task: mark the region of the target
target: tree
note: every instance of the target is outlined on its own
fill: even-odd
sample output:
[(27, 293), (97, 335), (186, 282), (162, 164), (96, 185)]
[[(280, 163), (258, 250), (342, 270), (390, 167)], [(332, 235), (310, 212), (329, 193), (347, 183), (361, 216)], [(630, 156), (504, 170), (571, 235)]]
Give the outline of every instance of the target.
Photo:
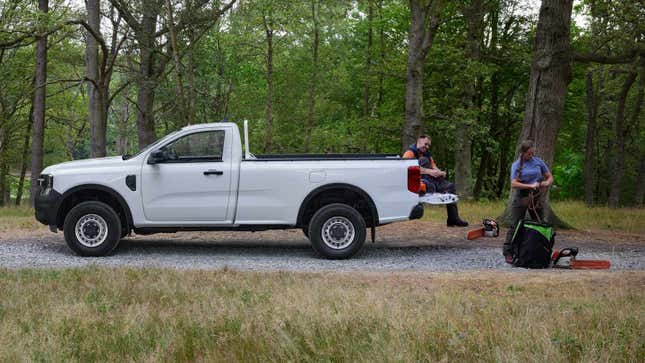
[(311, 5), (311, 15), (313, 27), (312, 31), (313, 35), (312, 50), (312, 62), (311, 79), (309, 97), (309, 107), (307, 117), (307, 122), (305, 130), (305, 137), (304, 150), (306, 154), (310, 151), (312, 130), (314, 123), (314, 118), (316, 99), (316, 90), (318, 79), (318, 55), (320, 39), (319, 18), (317, 9), (320, 5), (318, 0), (312, 0)]
[(424, 71), (424, 62), (428, 53), (431, 48), (440, 23), (440, 12), (444, 3), (440, 0), (410, 0), (410, 13), (411, 19), (408, 34), (408, 54), (406, 72), (405, 121), (401, 139), (401, 150), (406, 149), (408, 145), (414, 142), (420, 134), (422, 129), (424, 120), (423, 99)]
[[(173, 57), (163, 50), (166, 46), (164, 42), (157, 42), (158, 38), (166, 36), (170, 30), (167, 24), (159, 26), (158, 21), (163, 4), (162, 0), (142, 0), (140, 10), (122, 0), (109, 0), (114, 6), (133, 32), (139, 51), (139, 64), (137, 84), (138, 88), (137, 103), (137, 132), (139, 147), (142, 148), (156, 140), (154, 109), (155, 91), (161, 78), (165, 73), (167, 64)], [(220, 8), (217, 2), (211, 8), (207, 8), (208, 0), (187, 0), (193, 3), (185, 9), (200, 9), (200, 12), (187, 15), (179, 13), (177, 24), (173, 24), (175, 36), (191, 28), (198, 28), (201, 33), (213, 26), (219, 17), (232, 7), (236, 0), (226, 3)]]
[[(31, 168), (30, 205), (34, 206), (34, 199), (39, 189), (37, 180), (43, 168), (43, 148), (45, 124), (46, 94), (47, 70), (47, 34), (44, 25), (37, 36), (36, 64), (34, 81), (35, 87), (33, 101), (33, 124), (32, 145)], [(39, 0), (39, 10), (42, 14), (44, 18), (49, 10), (49, 5), (48, 0)]]
[[(556, 140), (561, 125), (567, 88), (572, 78), (570, 38), (570, 29), (572, 6), (573, 0), (543, 0), (541, 5), (535, 39), (530, 75), (529, 87), (522, 129), (518, 141), (515, 156), (519, 157), (519, 146), (523, 140), (533, 140), (538, 153), (548, 166), (553, 166)], [(569, 227), (556, 216), (550, 207), (548, 193), (542, 199), (545, 215), (545, 219), (556, 226)], [(510, 202), (503, 215), (505, 222), (510, 214)]]

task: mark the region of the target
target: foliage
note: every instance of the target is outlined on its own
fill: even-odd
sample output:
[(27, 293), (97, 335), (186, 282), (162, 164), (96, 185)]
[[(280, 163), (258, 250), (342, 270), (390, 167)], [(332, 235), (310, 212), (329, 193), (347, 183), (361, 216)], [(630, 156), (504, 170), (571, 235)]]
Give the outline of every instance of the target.
[[(410, 14), (407, 2), (399, 0), (335, 1), (312, 0), (297, 2), (241, 0), (214, 23), (177, 33), (185, 88), (191, 103), (195, 122), (241, 121), (248, 119), (251, 126), (251, 149), (262, 154), (266, 131), (267, 84), (266, 63), (267, 50), (265, 20), (273, 27), (273, 145), (273, 152), (303, 152), (311, 87), (316, 86), (311, 152), (358, 152), (399, 153), (405, 106), (407, 43)], [(457, 127), (465, 120), (473, 120), (472, 166), (477, 198), (487, 200), (505, 197), (508, 187), (508, 169), (514, 157), (517, 137), (523, 117), (537, 8), (518, 0), (484, 0), (480, 60), (467, 58), (467, 20), (463, 12), (469, 1), (451, 1), (440, 16), (443, 20), (425, 64), (424, 107), (426, 115), (424, 132), (433, 135), (432, 152), (439, 166), (454, 175)], [(50, 35), (45, 165), (87, 157), (90, 153), (85, 70), (84, 32), (67, 22), (84, 17), (85, 9), (75, 1), (51, 1), (51, 10), (44, 24), (51, 29), (59, 29)], [(640, 64), (615, 64), (575, 63), (553, 167), (557, 186), (552, 199), (583, 198), (584, 141), (587, 133), (585, 75), (592, 71), (602, 96), (598, 119), (595, 194), (597, 202), (604, 203), (609, 192), (614, 157), (616, 98), (626, 72), (638, 71)], [(639, 2), (580, 1), (576, 14), (589, 22), (572, 26), (572, 45), (576, 51), (614, 56), (628, 51), (642, 34), (643, 8)], [(22, 142), (30, 111), (31, 79), (34, 67), (34, 37), (27, 37), (15, 47), (3, 50), (0, 98), (21, 105), (15, 113), (0, 120), (0, 134), (8, 138), (0, 162), (7, 171), (0, 179), (18, 175), (22, 164)], [(124, 25), (117, 29), (103, 28), (103, 38), (109, 40), (114, 34), (127, 36), (116, 62), (111, 88), (115, 95), (108, 114), (107, 147), (109, 154), (137, 152), (137, 97), (139, 50), (133, 32)], [(176, 129), (186, 122), (177, 100), (177, 66), (171, 60), (156, 83), (154, 111), (157, 137)], [(622, 204), (630, 204), (643, 173), (639, 173), (643, 150), (643, 114), (630, 119), (632, 131), (627, 138)], [(34, 31), (34, 24), (39, 15), (34, 4), (10, 0), (17, 7), (4, 7), (0, 24), (0, 45)], [(203, 16), (214, 3), (196, 11), (193, 0), (172, 0), (178, 22)], [(311, 13), (312, 2), (317, 4), (320, 33), (316, 85), (312, 84), (313, 19)], [(628, 95), (627, 110), (636, 109), (638, 80)], [(164, 1), (158, 13), (159, 27), (168, 25), (168, 12)], [(116, 11), (108, 1), (102, 1), (103, 16)], [(474, 81), (476, 93), (470, 103), (464, 97)], [(156, 45), (166, 44), (166, 36), (157, 38)], [(141, 12), (137, 4), (132, 5), (135, 12)], [(170, 55), (164, 52), (158, 61)]]

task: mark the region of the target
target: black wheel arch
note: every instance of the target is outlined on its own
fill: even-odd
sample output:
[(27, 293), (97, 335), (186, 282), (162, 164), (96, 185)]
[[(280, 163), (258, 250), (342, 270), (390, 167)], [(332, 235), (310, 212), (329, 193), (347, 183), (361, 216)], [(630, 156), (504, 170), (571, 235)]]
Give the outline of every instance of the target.
[[(356, 196), (366, 204), (366, 209), (361, 207), (359, 211), (363, 216), (367, 226), (374, 227), (379, 224), (378, 210), (372, 198), (361, 188), (354, 185), (343, 183), (331, 183), (319, 187), (310, 192), (303, 201), (299, 209), (297, 220), (297, 226), (302, 227), (306, 226), (316, 210), (325, 205), (333, 203), (340, 203), (350, 205), (346, 200), (338, 199), (338, 193), (343, 193), (347, 192)], [(312, 211), (312, 207), (314, 207), (316, 202), (326, 196), (330, 196), (329, 200)]]
[[(129, 206), (120, 193), (109, 187), (98, 184), (84, 184), (72, 188), (63, 193), (56, 206), (56, 224), (61, 230), (64, 223), (65, 217), (74, 206), (81, 202), (89, 200), (97, 200), (104, 202), (113, 208), (121, 220), (123, 229), (129, 230), (134, 227), (132, 215)], [(92, 196), (88, 200), (87, 196)]]

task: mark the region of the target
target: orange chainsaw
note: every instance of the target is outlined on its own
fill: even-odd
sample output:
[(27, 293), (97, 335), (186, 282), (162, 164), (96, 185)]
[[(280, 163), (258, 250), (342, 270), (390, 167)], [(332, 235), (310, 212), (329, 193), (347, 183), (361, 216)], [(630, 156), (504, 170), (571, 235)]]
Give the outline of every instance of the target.
[(488, 237), (495, 237), (499, 236), (499, 227), (497, 221), (493, 219), (484, 219), (482, 228), (475, 229), (467, 232), (467, 240), (473, 240), (477, 238), (485, 236)]
[(611, 265), (610, 261), (606, 260), (580, 260), (576, 259), (578, 252), (578, 248), (574, 247), (569, 248), (565, 248), (559, 251), (554, 251), (552, 255), (552, 268), (575, 269), (609, 269)]

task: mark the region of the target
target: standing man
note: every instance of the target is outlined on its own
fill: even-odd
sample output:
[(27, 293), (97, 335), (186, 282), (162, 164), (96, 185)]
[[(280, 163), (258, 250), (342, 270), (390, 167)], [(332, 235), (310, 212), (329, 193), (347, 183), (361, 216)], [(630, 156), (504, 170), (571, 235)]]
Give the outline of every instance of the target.
[[(456, 194), (456, 189), (454, 184), (445, 179), (447, 173), (438, 168), (429, 150), (431, 143), (431, 138), (427, 135), (421, 135), (417, 140), (416, 144), (411, 144), (403, 155), (403, 158), (414, 158), (418, 160), (421, 168), (421, 174), (422, 178), (420, 190), (424, 193), (447, 193)], [(468, 226), (468, 222), (460, 219), (458, 212), (458, 208), (456, 203), (446, 204), (447, 212), (447, 226), (452, 227), (463, 227)]]

